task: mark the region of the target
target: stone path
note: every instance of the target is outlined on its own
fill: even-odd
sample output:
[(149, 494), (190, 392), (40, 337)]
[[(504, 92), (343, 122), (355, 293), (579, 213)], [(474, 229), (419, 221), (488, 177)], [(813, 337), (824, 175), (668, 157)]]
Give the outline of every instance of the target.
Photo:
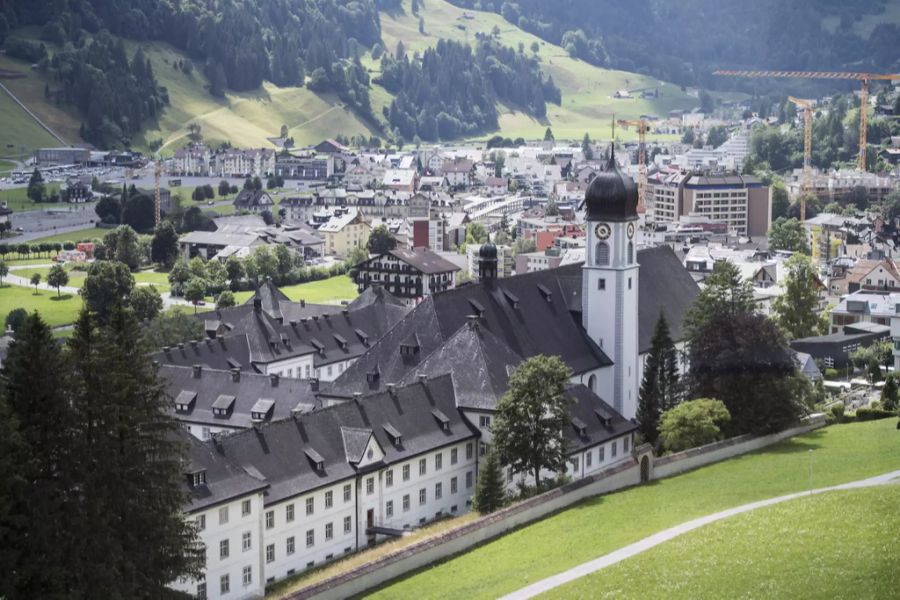
[(900, 470), (863, 480), (776, 497), (735, 507), (692, 520), (662, 531), (598, 558), (532, 584), (505, 596), (500, 600), (523, 600), (534, 597), (555, 588), (625, 560), (681, 535), (708, 524), (739, 514), (806, 496), (838, 490), (854, 489), (893, 483), (897, 483), (900, 478)]

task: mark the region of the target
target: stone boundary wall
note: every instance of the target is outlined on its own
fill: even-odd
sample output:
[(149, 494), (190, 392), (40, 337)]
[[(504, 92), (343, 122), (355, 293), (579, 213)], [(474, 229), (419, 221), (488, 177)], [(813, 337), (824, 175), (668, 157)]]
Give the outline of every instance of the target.
[[(527, 524), (589, 497), (620, 490), (640, 484), (641, 477), (638, 459), (632, 458), (605, 470), (513, 505), (365, 564), (353, 570), (306, 587), (283, 597), (292, 600), (318, 599), (323, 600), (338, 600), (357, 595), (418, 569), (448, 558), (501, 535), (517, 527)], [(741, 436), (652, 460), (651, 479), (659, 479), (747, 453), (824, 426), (824, 415), (813, 415), (794, 428), (763, 437)]]

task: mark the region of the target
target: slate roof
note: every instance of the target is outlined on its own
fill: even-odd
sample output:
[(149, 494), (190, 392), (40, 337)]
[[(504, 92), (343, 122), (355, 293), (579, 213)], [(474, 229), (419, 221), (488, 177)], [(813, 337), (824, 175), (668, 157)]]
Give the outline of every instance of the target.
[(200, 364), (213, 369), (228, 370), (236, 367), (244, 371), (264, 371), (263, 365), (313, 353), (315, 367), (344, 361), (362, 354), (386, 332), (404, 317), (410, 310), (386, 292), (373, 295), (363, 305), (353, 308), (331, 305), (319, 305), (281, 301), (285, 296), (272, 285), (266, 284), (259, 289), (260, 311), (256, 310), (253, 299), (247, 304), (198, 315), (210, 339), (193, 341), (154, 354), (153, 358), (162, 364), (189, 366)]
[(412, 250), (397, 248), (388, 252), (401, 261), (410, 265), (417, 270), (425, 274), (433, 274), (459, 271), (461, 268), (428, 249), (420, 248)]
[(196, 486), (188, 485), (186, 476), (182, 484), (190, 499), (184, 508), (186, 512), (193, 512), (249, 494), (265, 489), (268, 484), (251, 476), (241, 468), (226, 459), (214, 449), (212, 444), (202, 442), (180, 428), (175, 434), (183, 444), (185, 460), (184, 469), (185, 474), (205, 470), (206, 484)]
[[(391, 465), (437, 448), (479, 437), (478, 431), (467, 422), (456, 408), (452, 383), (449, 376), (439, 378), (396, 389), (393, 394), (385, 392), (362, 400), (355, 400), (233, 434), (208, 443), (222, 456), (237, 465), (255, 469), (269, 485), (265, 501), (267, 505), (355, 476), (358, 470), (348, 462), (348, 448), (345, 444), (342, 428), (369, 431), (385, 453), (383, 463)], [(319, 472), (308, 458), (307, 449), (313, 450), (324, 461), (324, 468)], [(437, 408), (449, 418), (448, 430), (443, 430), (431, 412)], [(384, 429), (388, 424), (402, 434), (402, 445), (395, 445)], [(357, 447), (354, 441), (350, 454), (355, 454)]]
[[(503, 356), (511, 355), (526, 358), (539, 354), (560, 356), (576, 374), (613, 364), (602, 350), (586, 336), (581, 324), (582, 264), (573, 265), (500, 279), (490, 284), (470, 284), (426, 298), (333, 382), (323, 386), (323, 396), (349, 397), (354, 393), (372, 393), (388, 383), (406, 381), (428, 360), (430, 364), (441, 360), (429, 356), (441, 348), (472, 316), (479, 315), (479, 328), (490, 333), (505, 350)], [(642, 353), (649, 350), (653, 330), (661, 310), (666, 316), (675, 342), (683, 340), (683, 318), (699, 289), (670, 247), (662, 247), (638, 251), (637, 257), (640, 267), (639, 290), (639, 348)], [(401, 354), (400, 347), (413, 334), (417, 335), (419, 352)], [(451, 348), (446, 351), (447, 358), (457, 354), (458, 350)]]
[[(605, 442), (638, 429), (637, 424), (626, 419), (584, 385), (578, 384), (567, 386), (566, 395), (573, 401), (569, 408), (570, 424), (565, 427), (563, 433), (566, 440), (566, 446), (567, 452), (576, 452)], [(572, 423), (576, 418), (584, 428), (584, 435), (580, 435)]]
[[(170, 412), (176, 419), (191, 423), (233, 428), (251, 428), (251, 412), (259, 400), (273, 400), (269, 420), (276, 420), (290, 417), (294, 408), (307, 413), (319, 406), (309, 383), (305, 380), (280, 378), (275, 382), (271, 376), (252, 373), (240, 373), (237, 381), (231, 371), (202, 368), (198, 378), (193, 367), (169, 365), (162, 365), (159, 369), (159, 375), (169, 397), (188, 399), (193, 396), (193, 406), (188, 412), (179, 412), (173, 408)], [(222, 396), (234, 397), (231, 413), (226, 417), (213, 415), (212, 406)]]
[(382, 286), (378, 285), (369, 285), (357, 298), (350, 302), (347, 308), (351, 310), (357, 310), (373, 304), (378, 304), (378, 303), (402, 307), (405, 313), (407, 309), (401, 300), (394, 296)]
[(234, 198), (233, 205), (237, 208), (247, 208), (259, 206), (264, 207), (269, 207), (274, 204), (268, 193), (262, 190), (243, 190)]

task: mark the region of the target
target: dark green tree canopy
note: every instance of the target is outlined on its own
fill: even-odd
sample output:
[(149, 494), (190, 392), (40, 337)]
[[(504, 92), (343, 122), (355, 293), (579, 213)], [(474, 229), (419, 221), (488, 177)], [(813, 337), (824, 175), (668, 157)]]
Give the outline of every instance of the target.
[(384, 254), (392, 250), (396, 247), (396, 240), (385, 225), (380, 225), (371, 231), (367, 244), (368, 251), (372, 254)]

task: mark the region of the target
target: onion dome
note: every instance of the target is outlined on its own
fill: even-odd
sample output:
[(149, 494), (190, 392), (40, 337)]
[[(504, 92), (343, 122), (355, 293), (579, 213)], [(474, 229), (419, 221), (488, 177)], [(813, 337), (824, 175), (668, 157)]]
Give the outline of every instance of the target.
[(479, 258), (482, 260), (489, 260), (496, 261), (498, 256), (498, 251), (496, 246), (488, 239), (485, 243), (481, 245), (479, 252)]
[(585, 194), (586, 220), (591, 221), (628, 221), (637, 219), (638, 189), (633, 179), (620, 171), (615, 160), (614, 149), (611, 145), (608, 162), (605, 167), (591, 182)]

